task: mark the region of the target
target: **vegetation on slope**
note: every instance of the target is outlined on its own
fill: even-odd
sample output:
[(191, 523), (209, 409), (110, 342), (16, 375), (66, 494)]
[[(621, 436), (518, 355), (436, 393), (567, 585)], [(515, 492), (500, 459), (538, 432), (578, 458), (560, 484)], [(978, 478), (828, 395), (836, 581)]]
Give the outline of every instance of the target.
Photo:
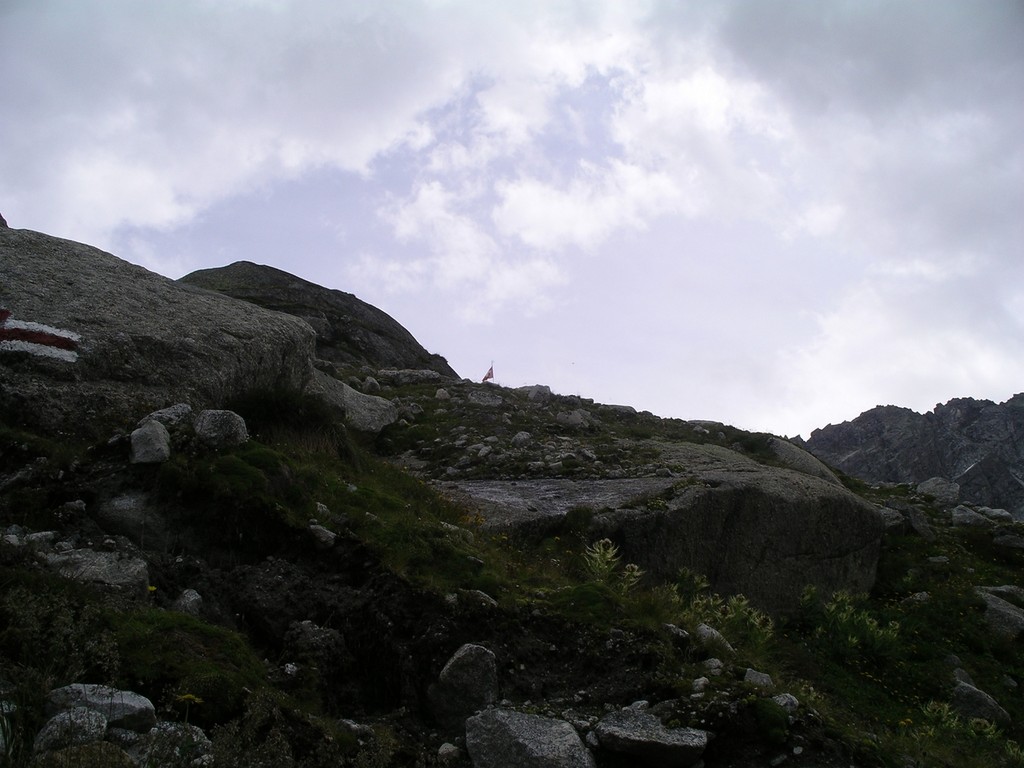
[[(233, 405), (247, 418), (255, 439), (238, 448), (214, 454), (188, 444), (161, 468), (117, 468), (108, 445), (81, 450), (7, 428), (0, 431), (0, 452), (11, 478), (0, 497), (0, 527), (70, 531), (84, 541), (102, 534), (83, 520), (68, 520), (65, 505), (125, 472), (173, 511), (182, 534), (177, 547), (155, 558), (150, 600), (131, 602), (49, 575), (22, 549), (0, 547), (0, 699), (9, 702), (3, 760), (14, 767), (31, 764), (31, 735), (42, 725), (45, 691), (72, 682), (104, 682), (149, 695), (164, 716), (200, 724), (213, 736), (215, 765), (423, 765), (437, 752), (421, 714), (399, 711), (402, 680), (425, 687), (456, 642), (486, 636), (501, 648), (503, 696), (522, 708), (570, 707), (589, 715), (644, 694), (671, 703), (670, 723), (713, 728), (723, 736), (707, 755), (708, 765), (728, 765), (751, 754), (776, 755), (796, 729), (766, 694), (729, 675), (710, 679), (703, 699), (690, 698), (710, 652), (665, 630), (668, 623), (694, 634), (701, 623), (716, 627), (736, 649), (728, 658), (732, 669), (758, 668), (804, 702), (799, 741), (808, 751), (829, 745), (877, 765), (967, 766), (1024, 765), (1024, 700), (1006, 685), (1024, 679), (1019, 649), (987, 632), (975, 586), (1017, 583), (1022, 554), (992, 547), (991, 537), (951, 528), (941, 510), (907, 488), (853, 488), (877, 504), (912, 505), (931, 522), (935, 536), (887, 535), (876, 587), (870, 595), (806, 595), (799, 614), (776, 624), (739, 597), (713, 595), (699, 574), (681, 573), (673, 583), (650, 584), (607, 543), (589, 541), (583, 532), (590, 509), (577, 509), (538, 543), (487, 533), (476, 514), (380, 456), (415, 453), (426, 475), (441, 475), (454, 453), (453, 429), (479, 440), (496, 430), (529, 431), (556, 440), (562, 432), (538, 409), (506, 407), (507, 422), (488, 407), (429, 408), (437, 386), (415, 385), (391, 392), (403, 406), (429, 404), (373, 443), (357, 444), (312, 401), (284, 393), (267, 393)], [(388, 629), (423, 667), (398, 674), (376, 667), (283, 675), (272, 633), (230, 616), (220, 625), (168, 610), (191, 556), (198, 553), (213, 571), (254, 568), (268, 558), (316, 563), (323, 579), (374, 601), (401, 604), (387, 618), (408, 623)], [(651, 439), (701, 441), (744, 448), (748, 455), (772, 462), (766, 436), (596, 408), (600, 421), (575, 436), (599, 461), (528, 468), (524, 456), (465, 466), (468, 477), (529, 472), (596, 478), (608, 464), (641, 472), (653, 459)], [(981, 688), (995, 693), (1012, 718), (1008, 727), (957, 718), (948, 706), (954, 664), (967, 670)], [(311, 521), (338, 534), (341, 552), (318, 560), (305, 535)], [(342, 720), (357, 714), (375, 728), (359, 739)], [(356, 661), (372, 658), (353, 630), (348, 653)], [(345, 626), (343, 616), (324, 615), (322, 627)], [(589, 405), (577, 399), (552, 409)], [(328, 674), (337, 674), (337, 685), (322, 684)], [(433, 621), (427, 632), (412, 619)]]

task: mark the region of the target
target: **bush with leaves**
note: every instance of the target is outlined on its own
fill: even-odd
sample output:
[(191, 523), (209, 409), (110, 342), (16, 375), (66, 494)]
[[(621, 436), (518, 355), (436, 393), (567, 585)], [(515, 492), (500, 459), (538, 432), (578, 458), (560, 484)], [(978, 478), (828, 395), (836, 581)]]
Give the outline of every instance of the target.
[(622, 565), (618, 547), (610, 539), (604, 538), (586, 547), (584, 551), (584, 567), (587, 574), (592, 580), (609, 587), (623, 596), (631, 592), (639, 583), (643, 576), (643, 572), (636, 564), (630, 563)]

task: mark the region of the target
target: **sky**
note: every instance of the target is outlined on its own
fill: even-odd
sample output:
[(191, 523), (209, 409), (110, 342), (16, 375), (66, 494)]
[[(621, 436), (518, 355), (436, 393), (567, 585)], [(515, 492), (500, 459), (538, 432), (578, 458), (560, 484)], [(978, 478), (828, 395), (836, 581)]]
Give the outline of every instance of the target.
[(699, 0), (515, 0), (0, 0), (0, 211), (10, 224), (94, 245), (171, 278), (241, 260), (271, 265), (321, 285), (349, 292), (387, 312), (465, 378), (480, 380), (492, 363), (497, 384), (533, 384), (672, 417), (722, 421), (742, 428), (795, 437), (886, 403), (925, 411), (956, 396), (1004, 400), (1024, 389), (1024, 7), (1020, 0)]

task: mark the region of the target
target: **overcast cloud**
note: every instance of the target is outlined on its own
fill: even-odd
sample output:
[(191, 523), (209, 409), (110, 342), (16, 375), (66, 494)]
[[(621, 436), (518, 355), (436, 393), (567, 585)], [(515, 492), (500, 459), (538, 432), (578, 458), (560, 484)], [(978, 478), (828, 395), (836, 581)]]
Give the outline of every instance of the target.
[(929, 1), (652, 2), (241, 0), (0, 0), (0, 209), (10, 224), (87, 242), (171, 277), (243, 259), (275, 266), (331, 288), (349, 291), (388, 312), (467, 378), (481, 378), (493, 359), (497, 381), (510, 386), (532, 383), (671, 416), (717, 420), (793, 436), (889, 402), (923, 411), (956, 395), (1004, 400), (1024, 387), (1024, 6), (1019, 0)]

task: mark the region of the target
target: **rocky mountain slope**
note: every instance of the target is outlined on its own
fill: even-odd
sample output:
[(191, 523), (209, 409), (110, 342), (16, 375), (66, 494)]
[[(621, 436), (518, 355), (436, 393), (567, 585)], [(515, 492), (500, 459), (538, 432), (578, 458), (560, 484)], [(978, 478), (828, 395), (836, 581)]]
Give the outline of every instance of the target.
[(322, 287), (277, 269), (248, 262), (237, 262), (225, 267), (196, 271), (182, 278), (180, 282), (208, 289), (270, 309), (299, 317), (308, 323), (316, 332), (316, 353), (318, 358), (343, 366), (367, 365), (373, 368), (429, 369), (450, 377), (458, 377), (441, 355), (429, 354), (405, 328), (384, 312), (347, 293)]
[(826, 466), (786, 440), (710, 422), (685, 422), (553, 393), (545, 385), (512, 389), (456, 379), (433, 369), (319, 363), (314, 333), (305, 321), (141, 271), (97, 250), (34, 233), (0, 231), (0, 550), (0, 762), (16, 766), (529, 766), (1022, 766), (1024, 591), (1015, 585), (1024, 561), (1024, 527), (995, 509), (941, 504), (905, 485), (877, 489), (840, 479)]
[(805, 444), (808, 449), (823, 460), (851, 475), (875, 482), (918, 483), (939, 476), (959, 486), (960, 498), (981, 505), (1007, 509), (1019, 519), (1024, 519), (1024, 393), (1002, 403), (968, 398), (954, 399), (924, 414), (893, 406), (879, 406), (864, 413), (852, 421), (815, 430)]
[(5, 351), (0, 411), (9, 422), (41, 427), (49, 431), (101, 435), (148, 411), (184, 400), (198, 407), (223, 403), (254, 389), (280, 389), (317, 392), (362, 428), (377, 429), (393, 417), (389, 404), (357, 393), (316, 368), (316, 334), (306, 321), (184, 283), (177, 283), (89, 246), (26, 230), (4, 228), (0, 230), (0, 286), (4, 316), (0, 348)]

